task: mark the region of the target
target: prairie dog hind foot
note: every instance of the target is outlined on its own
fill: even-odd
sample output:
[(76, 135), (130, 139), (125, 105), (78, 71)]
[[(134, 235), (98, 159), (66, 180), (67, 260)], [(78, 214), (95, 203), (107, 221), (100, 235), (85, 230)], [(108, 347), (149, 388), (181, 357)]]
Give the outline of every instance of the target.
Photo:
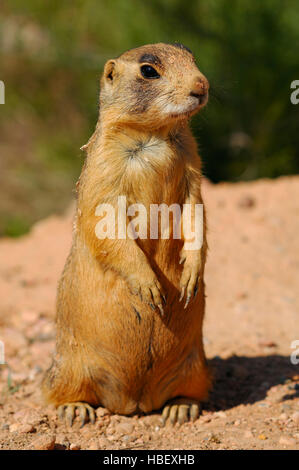
[(82, 428), (86, 422), (89, 421), (93, 424), (95, 423), (96, 419), (95, 411), (88, 403), (84, 402), (74, 402), (70, 403), (66, 403), (58, 407), (58, 416), (61, 421), (65, 418), (66, 423), (71, 427), (76, 416), (76, 409), (79, 413), (80, 423)]
[(189, 421), (194, 422), (198, 418), (200, 413), (201, 407), (200, 403), (196, 400), (185, 398), (179, 398), (169, 401), (164, 407), (162, 413), (162, 425), (164, 426), (168, 423), (174, 425), (177, 423), (182, 424)]

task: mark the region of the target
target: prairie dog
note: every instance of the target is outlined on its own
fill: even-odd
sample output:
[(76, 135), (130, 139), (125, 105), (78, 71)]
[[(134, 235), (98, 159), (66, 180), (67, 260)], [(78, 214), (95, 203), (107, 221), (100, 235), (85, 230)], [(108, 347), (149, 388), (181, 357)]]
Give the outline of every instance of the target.
[(72, 424), (77, 407), (82, 424), (89, 418), (93, 422), (95, 418), (94, 407), (104, 406), (112, 412), (121, 414), (146, 413), (163, 408), (162, 419), (173, 423), (196, 419), (199, 413), (199, 405), (207, 396), (212, 381), (206, 362), (202, 340), (202, 326), (205, 305), (204, 284), (204, 270), (207, 246), (204, 222), (202, 245), (196, 249), (186, 249), (187, 238), (163, 238), (160, 225), (158, 238), (99, 238), (95, 232), (98, 223), (97, 206), (109, 203), (116, 211), (116, 224), (118, 228), (119, 197), (125, 197), (126, 205), (142, 204), (149, 213), (151, 204), (176, 204), (185, 211), (184, 204), (191, 206), (191, 218), (195, 213), (195, 205), (203, 203), (201, 195), (201, 162), (194, 139), (188, 126), (189, 118), (207, 103), (209, 83), (197, 67), (191, 51), (181, 44), (167, 44), (159, 43), (130, 50), (105, 64), (101, 82), (99, 119), (94, 133), (85, 146), (86, 160), (77, 187), (78, 197), (72, 247), (59, 284), (57, 300), (57, 342), (54, 360), (43, 381), (43, 391), (47, 401), (57, 406), (59, 414)]

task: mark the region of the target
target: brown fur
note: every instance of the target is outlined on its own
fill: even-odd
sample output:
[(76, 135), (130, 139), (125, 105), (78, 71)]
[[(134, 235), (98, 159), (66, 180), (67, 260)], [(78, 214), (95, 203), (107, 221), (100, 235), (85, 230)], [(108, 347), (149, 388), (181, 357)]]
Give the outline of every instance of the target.
[[(101, 84), (100, 115), (96, 130), (86, 146), (87, 157), (78, 185), (78, 199), (73, 244), (59, 285), (57, 305), (57, 345), (55, 358), (43, 381), (43, 390), (47, 400), (58, 406), (65, 403), (82, 401), (94, 405), (103, 405), (114, 413), (129, 414), (138, 411), (147, 412), (161, 408), (166, 401), (177, 396), (201, 400), (206, 398), (210, 385), (210, 377), (206, 364), (202, 341), (202, 327), (205, 300), (204, 289), (204, 269), (207, 247), (205, 233), (203, 247), (197, 251), (184, 251), (184, 240), (163, 239), (125, 240), (99, 240), (95, 234), (95, 227), (99, 219), (94, 212), (99, 203), (109, 203), (116, 206), (118, 195), (126, 195), (128, 203), (143, 203), (148, 209), (150, 204), (201, 203), (201, 164), (194, 139), (188, 127), (188, 118), (201, 107), (190, 92), (207, 98), (208, 83), (196, 66), (192, 54), (186, 49), (177, 45), (155, 44), (131, 50), (106, 64)], [(159, 71), (161, 79), (145, 80), (140, 73), (140, 58), (147, 53), (158, 57), (152, 65)], [(183, 286), (192, 295), (198, 274), (198, 293), (184, 310), (185, 299), (179, 303), (180, 291)], [(162, 289), (166, 295), (163, 316), (159, 310)], [(150, 299), (150, 288), (155, 298)], [(180, 256), (185, 260), (179, 265)]]

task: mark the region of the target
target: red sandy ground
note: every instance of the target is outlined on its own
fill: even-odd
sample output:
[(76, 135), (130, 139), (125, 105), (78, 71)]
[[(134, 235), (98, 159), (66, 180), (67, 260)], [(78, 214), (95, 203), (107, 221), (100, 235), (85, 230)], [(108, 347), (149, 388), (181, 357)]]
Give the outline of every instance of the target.
[(54, 309), (57, 282), (71, 243), (72, 216), (68, 213), (65, 218), (52, 217), (35, 225), (29, 235), (17, 240), (1, 239), (0, 244), (0, 338), (5, 344), (6, 365), (0, 365), (0, 449), (258, 449), (299, 449), (299, 365), (292, 365), (290, 359), (292, 341), (299, 340), (299, 301), (298, 297), (299, 271), (299, 177), (286, 177), (273, 181), (265, 180), (249, 183), (213, 185), (206, 181), (204, 185), (204, 194), (208, 215), (210, 249), (206, 272), (207, 295), (207, 308), (204, 332), (206, 352), (211, 365), (215, 371), (215, 387), (197, 422), (173, 427), (161, 427), (159, 413), (141, 417), (112, 416), (104, 409), (98, 408), (96, 425), (87, 424), (80, 430), (77, 419), (72, 429), (58, 421), (54, 409), (43, 405), (39, 386), (44, 370), (50, 365), (55, 336)]

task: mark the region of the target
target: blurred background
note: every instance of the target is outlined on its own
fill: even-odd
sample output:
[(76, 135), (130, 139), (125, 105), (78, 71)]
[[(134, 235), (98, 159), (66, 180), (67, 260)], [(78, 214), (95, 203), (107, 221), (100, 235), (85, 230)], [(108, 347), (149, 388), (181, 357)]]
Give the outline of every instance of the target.
[(97, 119), (98, 109), (99, 79), (105, 61), (118, 55), (127, 49), (154, 42), (181, 42), (193, 51), (199, 67), (212, 84), (209, 104), (202, 113), (193, 119), (192, 126), (204, 163), (204, 174), (214, 182), (247, 180), (299, 173), (299, 152), (298, 141), (299, 107), (290, 103), (290, 83), (299, 78), (299, 4), (297, 0), (229, 0), (190, 1), (178, 0), (152, 0), (145, 2), (134, 0), (65, 0), (0, 0), (0, 78), (6, 86), (5, 105), (0, 105), (0, 236), (18, 236), (28, 231), (32, 223), (50, 214), (64, 211), (72, 200), (75, 181), (80, 172), (84, 156), (80, 149), (92, 133)]

